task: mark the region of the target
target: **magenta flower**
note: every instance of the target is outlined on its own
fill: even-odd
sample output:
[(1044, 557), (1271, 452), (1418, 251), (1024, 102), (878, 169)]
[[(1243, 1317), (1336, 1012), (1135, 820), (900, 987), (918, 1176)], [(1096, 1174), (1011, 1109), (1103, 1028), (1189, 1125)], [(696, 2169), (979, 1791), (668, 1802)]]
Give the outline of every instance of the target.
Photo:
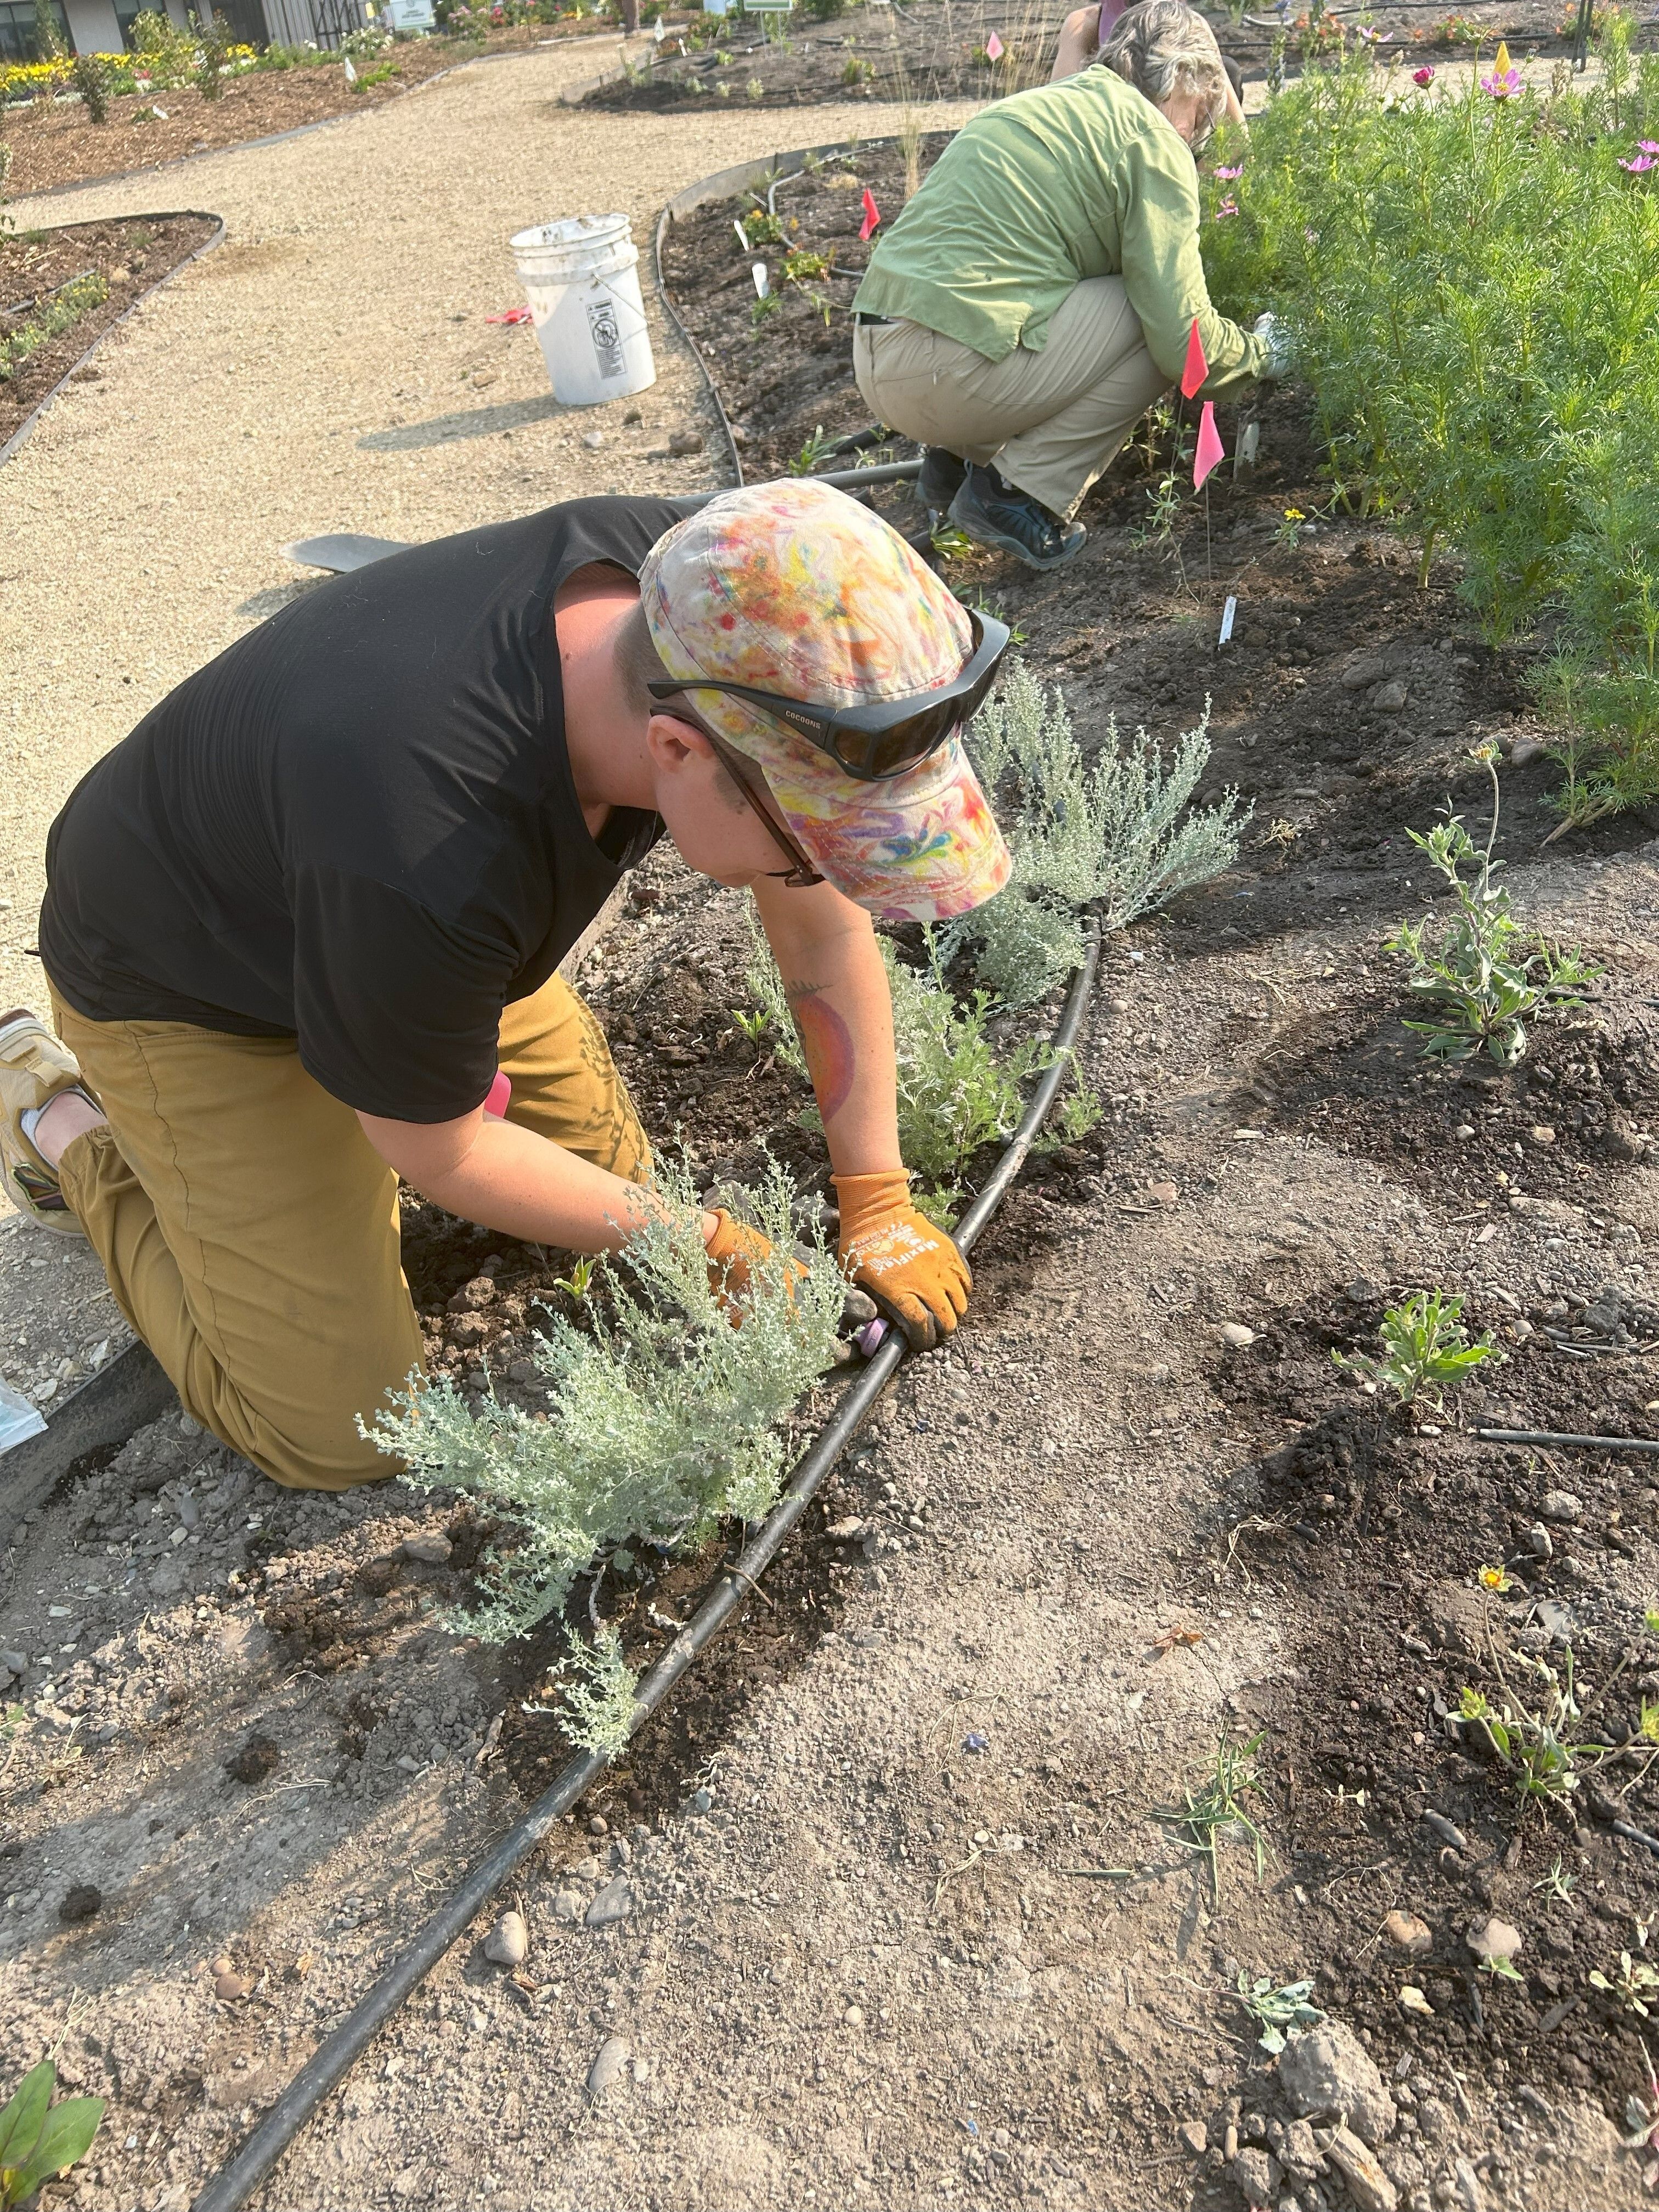
[(1501, 72), (1495, 72), (1480, 79), (1481, 88), (1499, 101), (1514, 96), (1521, 91), (1523, 82), (1520, 71), (1513, 66)]
[[(1218, 221), (1235, 216), (1239, 213), (1237, 203), (1231, 197), (1225, 197), (1219, 202), (1215, 211), (1215, 219)], [(1653, 166), (1650, 162), (1645, 166)]]
[(1218, 180), (1231, 181), (1238, 179), (1243, 173), (1243, 163), (1235, 166), (1218, 167), (1212, 173)]
[(1416, 70), (1413, 74), (1413, 80), (1420, 88), (1426, 88), (1435, 80), (1436, 71), (1432, 66), (1424, 65)]
[(1656, 165), (1656, 156), (1643, 152), (1632, 159), (1620, 159), (1618, 166), (1632, 173), (1643, 173), (1654, 168)]
[(1638, 152), (1659, 157), (1659, 142), (1652, 141), (1641, 141), (1637, 143)]

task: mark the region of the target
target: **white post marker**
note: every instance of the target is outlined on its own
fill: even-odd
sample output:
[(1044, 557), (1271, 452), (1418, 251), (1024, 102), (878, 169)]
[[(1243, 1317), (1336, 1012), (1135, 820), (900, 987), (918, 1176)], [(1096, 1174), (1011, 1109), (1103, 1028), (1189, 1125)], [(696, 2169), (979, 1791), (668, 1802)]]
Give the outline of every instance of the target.
[(757, 262), (752, 264), (751, 272), (757, 297), (763, 299), (768, 297), (769, 283), (767, 264), (763, 262)]
[(1218, 640), (1218, 647), (1226, 645), (1231, 641), (1237, 603), (1236, 595), (1229, 595), (1224, 603)]
[(750, 242), (741, 222), (736, 218), (732, 218), (732, 226), (739, 241), (741, 249), (746, 256), (751, 250)]
[(653, 26), (651, 34), (654, 43), (660, 45), (665, 36), (665, 27), (663, 19), (659, 12)]

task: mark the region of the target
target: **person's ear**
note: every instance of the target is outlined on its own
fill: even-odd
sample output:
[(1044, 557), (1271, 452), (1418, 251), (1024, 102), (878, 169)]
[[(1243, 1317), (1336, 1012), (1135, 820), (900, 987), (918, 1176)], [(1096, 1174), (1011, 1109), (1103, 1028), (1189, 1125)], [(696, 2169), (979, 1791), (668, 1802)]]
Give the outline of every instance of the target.
[(696, 762), (714, 758), (714, 749), (707, 735), (690, 722), (665, 712), (653, 712), (648, 720), (646, 736), (647, 753), (655, 772), (674, 775)]

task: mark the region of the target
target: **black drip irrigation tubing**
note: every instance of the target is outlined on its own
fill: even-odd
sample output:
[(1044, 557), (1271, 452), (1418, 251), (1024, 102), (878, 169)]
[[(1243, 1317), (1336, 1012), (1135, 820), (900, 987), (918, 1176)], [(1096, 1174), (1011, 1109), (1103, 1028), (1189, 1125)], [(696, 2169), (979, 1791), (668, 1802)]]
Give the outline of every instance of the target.
[[(590, 1753), (570, 1760), (552, 1785), (473, 1868), (285, 2089), (247, 2141), (196, 2198), (191, 2212), (237, 2212), (278, 2161), (305, 2123), (490, 1900), (611, 1764), (606, 1754)], [(641, 1680), (629, 1736), (631, 1740), (758, 1583), (906, 1355), (905, 1340), (895, 1330), (874, 1353), (797, 1466), (776, 1506), (674, 1641)], [(1101, 948), (1097, 930), (1073, 979), (1052, 1041), (1054, 1056), (1038, 1082), (1019, 1127), (954, 1232), (959, 1248), (969, 1251), (989, 1223), (1030, 1149), (1070, 1069), (1075, 1041), (1091, 994)]]

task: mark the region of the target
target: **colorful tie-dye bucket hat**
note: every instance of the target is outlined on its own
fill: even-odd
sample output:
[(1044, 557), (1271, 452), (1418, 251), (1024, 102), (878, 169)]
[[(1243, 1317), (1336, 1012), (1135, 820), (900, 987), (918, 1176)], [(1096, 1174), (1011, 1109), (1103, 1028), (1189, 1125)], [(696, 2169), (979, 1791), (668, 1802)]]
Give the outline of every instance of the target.
[(978, 907), (1005, 886), (1012, 860), (957, 734), (904, 774), (879, 782), (853, 779), (826, 753), (749, 702), (695, 687), (696, 676), (738, 683), (806, 704), (841, 708), (924, 696), (957, 679), (969, 654), (973, 635), (968, 612), (893, 529), (835, 487), (800, 480), (763, 483), (720, 495), (666, 534), (650, 552), (640, 577), (643, 605), (658, 657), (667, 676), (686, 683), (686, 700), (709, 729), (757, 766), (797, 841), (823, 875), (854, 902), (886, 920), (943, 921)]

